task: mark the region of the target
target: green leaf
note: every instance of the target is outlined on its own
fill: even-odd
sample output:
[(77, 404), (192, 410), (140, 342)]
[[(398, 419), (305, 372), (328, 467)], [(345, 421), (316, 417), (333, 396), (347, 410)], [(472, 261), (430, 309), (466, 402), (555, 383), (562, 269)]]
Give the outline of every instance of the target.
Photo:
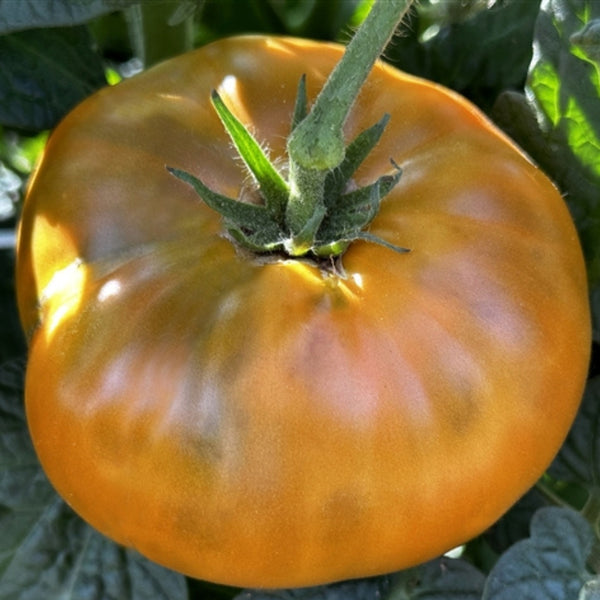
[(484, 585), (485, 579), (484, 575), (472, 565), (462, 560), (443, 557), (406, 571), (390, 576), (389, 591), (384, 597), (388, 600), (446, 600), (450, 598), (454, 600), (480, 600)]
[(549, 504), (549, 500), (537, 487), (533, 487), (523, 496), (495, 523), (483, 535), (484, 540), (495, 553), (500, 554), (502, 553), (519, 540), (529, 537), (529, 530), (531, 518), (536, 511)]
[(597, 65), (600, 63), (600, 19), (594, 19), (586, 24), (582, 30), (575, 33), (571, 36), (570, 40), (573, 45), (580, 49), (589, 60)]
[[(358, 8), (371, 0), (208, 0), (202, 3), (202, 15), (199, 34), (201, 43), (218, 38), (241, 33), (245, 34), (249, 32), (283, 34), (288, 34), (315, 39), (331, 40), (344, 36), (351, 22), (355, 25), (360, 24), (353, 21)], [(243, 2), (243, 10), (239, 9)]]
[(266, 208), (278, 223), (282, 223), (289, 192), (288, 186), (286, 182), (275, 168), (263, 151), (260, 145), (243, 124), (230, 111), (217, 92), (213, 91), (211, 98), (214, 107), (243, 161), (257, 182)]
[(51, 128), (76, 104), (106, 83), (103, 66), (93, 47), (93, 41), (86, 27), (73, 27), (24, 31), (0, 37), (0, 55), (2, 59), (2, 68), (0, 72), (0, 124), (14, 128), (37, 131)]
[(0, 0), (0, 34), (34, 28), (70, 26), (84, 23), (98, 16), (135, 3), (138, 0)]
[(593, 578), (586, 568), (586, 562), (592, 548), (594, 535), (590, 525), (580, 514), (573, 510), (555, 507), (546, 507), (539, 510), (534, 516), (531, 523), (531, 538), (518, 542), (502, 555), (488, 577), (483, 595), (482, 600), (513, 600), (517, 599), (538, 600), (575, 600), (584, 584)]
[[(469, 12), (468, 18), (448, 19), (450, 12), (463, 12), (476, 4), (481, 7), (487, 3), (465, 2), (461, 0), (446, 1), (429, 5), (425, 3), (413, 13), (403, 32), (386, 51), (386, 58), (400, 69), (436, 81), (458, 91), (486, 110), (491, 107), (499, 94), (508, 89), (521, 89), (525, 80), (532, 53), (531, 40), (540, 0), (512, 0), (490, 3), (491, 7)], [(435, 15), (434, 11), (443, 11), (444, 15)]]
[(329, 585), (285, 590), (248, 590), (236, 596), (234, 600), (383, 600), (382, 588), (385, 584), (385, 580), (355, 580), (357, 581), (343, 582)]
[(307, 36), (313, 38), (334, 39), (348, 22), (361, 2), (361, 0), (288, 0), (284, 2), (280, 0), (268, 0), (268, 2), (283, 24), (287, 32), (297, 36)]
[(74, 513), (56, 494), (44, 475), (35, 455), (28, 433), (22, 404), (24, 364), (20, 361), (8, 363), (0, 367), (0, 464), (3, 468), (0, 484), (0, 597), (4, 600), (22, 600), (26, 598), (49, 600), (119, 599), (136, 600), (186, 600), (187, 594), (185, 578), (148, 561), (135, 552), (118, 546), (92, 529)]
[(450, 597), (454, 600), (480, 600), (485, 579), (482, 573), (465, 561), (442, 557), (409, 570), (375, 578), (343, 582), (322, 586), (297, 589), (270, 591), (256, 591), (248, 590), (238, 596), (233, 600), (416, 600), (420, 599), (435, 600), (446, 600)]

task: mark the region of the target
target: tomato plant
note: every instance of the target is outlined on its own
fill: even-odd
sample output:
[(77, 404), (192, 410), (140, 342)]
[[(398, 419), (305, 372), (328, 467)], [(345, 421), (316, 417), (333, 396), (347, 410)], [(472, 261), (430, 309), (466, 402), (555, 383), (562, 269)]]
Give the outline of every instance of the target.
[[(36, 454), (55, 489), (82, 518), (111, 539), (189, 577), (242, 587), (298, 587), (385, 574), (418, 565), (483, 534), (541, 478), (563, 443), (577, 414), (588, 373), (591, 341), (588, 272), (571, 214), (559, 190), (522, 149), (465, 98), (438, 84), (378, 61), (343, 123), (346, 158), (324, 171), (314, 208), (298, 220), (292, 198), (307, 180), (297, 179), (290, 141), (305, 117), (299, 83), (305, 75), (307, 106), (311, 108), (345, 49), (340, 44), (276, 35), (246, 35), (224, 38), (161, 63), (83, 100), (54, 130), (29, 184), (20, 219), (16, 274), (19, 316), (29, 344), (25, 394), (27, 421)], [(523, 554), (541, 549), (551, 521), (588, 544), (588, 533), (577, 519), (546, 511), (532, 521), (532, 539), (515, 548)], [(411, 585), (411, 570), (374, 582), (373, 597)], [(507, 586), (504, 578), (490, 576), (485, 599)], [(422, 568), (434, 580), (440, 569), (432, 563)], [(231, 134), (235, 118), (248, 130)], [(594, 244), (584, 236), (588, 258)], [(461, 575), (476, 578), (470, 565)], [(583, 584), (574, 576), (570, 590)]]

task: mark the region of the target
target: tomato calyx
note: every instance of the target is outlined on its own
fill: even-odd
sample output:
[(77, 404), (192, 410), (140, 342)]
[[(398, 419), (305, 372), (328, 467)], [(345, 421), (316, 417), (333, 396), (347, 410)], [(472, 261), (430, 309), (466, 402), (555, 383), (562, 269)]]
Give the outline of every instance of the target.
[(343, 126), (361, 87), (392, 33), (410, 5), (409, 0), (377, 0), (363, 24), (347, 47), (342, 59), (333, 70), (309, 112), (305, 76), (300, 81), (292, 117), (291, 130), (287, 143), (288, 171), (286, 179), (269, 159), (259, 142), (229, 109), (215, 89), (211, 95), (211, 102), (230, 138), (257, 186), (258, 203), (228, 197), (215, 192), (192, 174), (169, 166), (169, 172), (193, 187), (205, 204), (222, 215), (229, 235), (237, 244), (258, 254), (275, 253), (294, 258), (303, 257), (327, 258), (341, 256), (352, 242), (359, 240), (380, 244), (397, 252), (405, 252), (409, 250), (390, 243), (368, 231), (369, 226), (378, 213), (381, 201), (399, 181), (403, 170), (391, 159), (391, 170), (373, 182), (357, 189), (352, 176), (381, 138), (389, 119), (387, 114), (346, 145), (343, 138)]
[(351, 242), (359, 239), (380, 244), (400, 252), (408, 251), (390, 244), (365, 230), (378, 213), (381, 200), (399, 181), (403, 170), (391, 160), (393, 174), (380, 176), (374, 183), (358, 188), (351, 182), (355, 171), (379, 140), (389, 119), (388, 114), (374, 125), (357, 136), (346, 149), (344, 160), (337, 168), (328, 172), (324, 181), (322, 199), (312, 213), (307, 213), (304, 225), (294, 238), (289, 220), (291, 212), (287, 210), (291, 187), (268, 159), (260, 145), (229, 110), (215, 90), (212, 96), (213, 103), (246, 166), (257, 184), (261, 204), (256, 204), (224, 196), (213, 191), (200, 180), (188, 172), (168, 167), (169, 172), (193, 187), (205, 203), (224, 217), (228, 234), (240, 245), (257, 253), (282, 253), (287, 256), (300, 257), (308, 254), (322, 258), (341, 255)]

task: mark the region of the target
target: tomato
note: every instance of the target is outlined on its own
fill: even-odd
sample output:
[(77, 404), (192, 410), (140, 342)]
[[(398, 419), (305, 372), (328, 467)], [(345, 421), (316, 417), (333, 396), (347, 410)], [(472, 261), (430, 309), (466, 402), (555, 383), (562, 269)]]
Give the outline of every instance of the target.
[(354, 182), (363, 186), (390, 169), (391, 158), (404, 170), (400, 181), (385, 199), (369, 230), (391, 244), (411, 249), (405, 254), (358, 239), (342, 255), (343, 272), (325, 269), (309, 259), (263, 258), (239, 251), (224, 234), (223, 220), (200, 201), (192, 188), (166, 171), (168, 165), (194, 173), (219, 193), (244, 197), (250, 184), (209, 99), (213, 87), (266, 147), (277, 165), (283, 163), (298, 80), (306, 73), (309, 99), (314, 97), (343, 51), (338, 45), (296, 39), (244, 36), (217, 42), (164, 63), (85, 100), (55, 130), (28, 191), (19, 234), (17, 286), (22, 324), (31, 337), (25, 401), (31, 435), (44, 470), (62, 497), (95, 528), (153, 560), (191, 576), (239, 586), (292, 587), (388, 572), (423, 562), (475, 536), (501, 516), (541, 475), (563, 442), (580, 402), (589, 359), (590, 321), (584, 265), (577, 235), (564, 201), (547, 177), (473, 106), (449, 90), (378, 63), (370, 75), (346, 123), (348, 140), (389, 112), (392, 118), (378, 145), (357, 171)]

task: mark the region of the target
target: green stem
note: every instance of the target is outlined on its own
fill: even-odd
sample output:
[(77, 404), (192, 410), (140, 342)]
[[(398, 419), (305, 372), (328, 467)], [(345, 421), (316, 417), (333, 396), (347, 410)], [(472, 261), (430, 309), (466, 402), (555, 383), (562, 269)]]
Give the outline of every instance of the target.
[(343, 160), (345, 147), (342, 128), (359, 91), (375, 63), (385, 48), (390, 38), (411, 4), (411, 0), (376, 0), (369, 14), (347, 47), (343, 57), (333, 70), (317, 98), (308, 116), (295, 128), (288, 142), (289, 159), (305, 169), (320, 171), (330, 170), (338, 166)]
[(553, 490), (551, 486), (542, 479), (537, 482), (535, 486), (542, 495), (549, 501), (556, 506), (565, 507), (571, 506)]
[(314, 216), (323, 213), (323, 192), (325, 179), (328, 173), (342, 163), (345, 155), (344, 124), (358, 94), (373, 66), (385, 48), (390, 38), (413, 0), (376, 0), (369, 14), (347, 47), (343, 56), (330, 75), (307, 116), (294, 128), (287, 145), (290, 168), (290, 194), (286, 212), (286, 219), (292, 238), (288, 248), (291, 253), (301, 253), (305, 243), (308, 221), (316, 232), (320, 224)]
[(126, 15), (132, 46), (135, 54), (142, 62), (145, 68), (171, 57), (185, 52), (193, 48), (193, 11), (178, 16), (176, 12), (177, 4), (169, 0), (154, 0), (150, 2), (141, 2), (134, 4), (126, 10)]

